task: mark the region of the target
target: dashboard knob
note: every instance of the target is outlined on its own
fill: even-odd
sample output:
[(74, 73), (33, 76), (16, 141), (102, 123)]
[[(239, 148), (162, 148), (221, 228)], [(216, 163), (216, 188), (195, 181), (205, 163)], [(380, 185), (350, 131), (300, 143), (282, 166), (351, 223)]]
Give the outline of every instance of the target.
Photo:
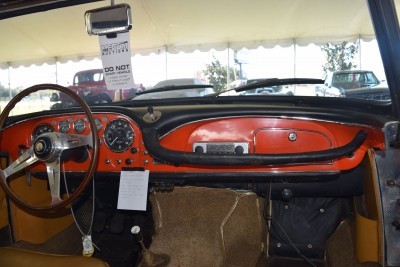
[(234, 152), (236, 153), (234, 154), (239, 154), (240, 155), (244, 153), (244, 149), (243, 146), (239, 145), (237, 147), (236, 145)]
[(288, 189), (283, 189), (281, 193), (282, 199), (284, 201), (288, 201), (293, 197), (293, 193), (292, 190)]
[(139, 226), (133, 226), (131, 229), (131, 233), (134, 235), (138, 235), (139, 234), (141, 229), (140, 228)]
[(204, 153), (204, 148), (201, 146), (196, 146), (194, 152), (200, 154)]
[(290, 132), (288, 136), (288, 139), (293, 142), (297, 140), (297, 136), (295, 132)]

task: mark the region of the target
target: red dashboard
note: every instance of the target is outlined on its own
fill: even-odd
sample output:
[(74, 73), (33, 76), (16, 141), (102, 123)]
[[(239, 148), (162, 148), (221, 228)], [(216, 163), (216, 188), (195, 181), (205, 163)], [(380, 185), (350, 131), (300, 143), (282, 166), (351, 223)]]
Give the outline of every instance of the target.
[[(215, 118), (195, 121), (179, 126), (160, 137), (160, 145), (170, 150), (200, 153), (205, 153), (204, 148), (215, 154), (224, 155), (232, 145), (235, 149), (239, 146), (239, 150), (232, 153), (247, 154), (284, 154), (299, 153), (326, 150), (343, 146), (350, 142), (361, 129), (368, 134), (363, 144), (350, 155), (331, 160), (304, 164), (260, 166), (202, 166), (186, 164), (176, 166), (153, 158), (147, 151), (143, 141), (143, 133), (138, 124), (128, 116), (116, 113), (93, 113), (96, 119), (97, 131), (101, 141), (97, 172), (120, 172), (123, 167), (137, 167), (147, 169), (153, 172), (186, 172), (261, 171), (336, 171), (354, 168), (360, 163), (369, 148), (384, 149), (384, 136), (380, 130), (362, 126), (296, 118), (298, 119), (256, 116)], [(83, 114), (67, 114), (60, 116), (48, 116), (29, 119), (9, 126), (3, 132), (1, 142), (2, 149), (9, 152), (14, 161), (19, 154), (32, 145), (33, 136), (48, 131), (53, 131), (89, 135), (89, 124)], [(88, 159), (78, 163), (73, 157), (62, 164), (62, 169), (69, 171), (86, 171), (88, 166)], [(45, 164), (39, 163), (33, 166), (33, 170), (44, 170)]]

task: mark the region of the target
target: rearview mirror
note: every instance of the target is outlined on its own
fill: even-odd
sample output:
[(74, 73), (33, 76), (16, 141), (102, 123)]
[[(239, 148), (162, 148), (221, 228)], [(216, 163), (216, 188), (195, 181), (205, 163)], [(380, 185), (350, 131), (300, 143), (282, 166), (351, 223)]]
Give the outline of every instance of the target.
[(85, 19), (86, 29), (89, 35), (105, 35), (109, 34), (129, 31), (132, 27), (131, 10), (129, 4), (121, 4), (117, 5), (111, 6), (85, 11)]

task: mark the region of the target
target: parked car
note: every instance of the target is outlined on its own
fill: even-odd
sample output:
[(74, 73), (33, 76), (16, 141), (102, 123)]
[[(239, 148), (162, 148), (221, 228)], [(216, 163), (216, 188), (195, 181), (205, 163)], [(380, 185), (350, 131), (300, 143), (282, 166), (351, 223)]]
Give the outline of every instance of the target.
[(378, 85), (371, 87), (361, 88), (349, 90), (346, 91), (346, 97), (349, 98), (355, 98), (367, 100), (386, 101), (390, 101), (391, 99), (390, 91), (387, 84), (386, 83), (382, 83)]
[[(293, 95), (293, 91), (288, 88), (290, 87), (286, 86), (277, 85), (275, 86), (267, 87), (263, 87), (254, 89), (246, 90), (241, 92), (240, 95), (255, 95), (259, 94), (280, 95)], [(238, 86), (236, 87), (243, 86), (253, 84), (260, 82), (267, 79), (258, 78), (260, 79), (253, 79), (245, 80)]]
[(157, 88), (169, 86), (173, 86), (190, 85), (196, 85), (207, 84), (201, 80), (197, 78), (178, 78), (176, 79), (169, 79), (161, 81), (157, 83), (153, 86), (153, 88)]
[[(122, 4), (108, 6), (108, 1), (17, 0), (0, 2), (0, 60), (2, 84), (24, 81), (31, 84), (39, 77), (47, 83), (28, 86), (0, 108), (0, 267), (66, 266), (103, 267), (160, 266), (209, 267), (232, 266), (243, 267), (302, 266), (357, 267), (400, 266), (400, 31), (398, 15), (399, 1), (383, 0), (354, 1), (344, 0), (284, 1), (280, 0), (214, 1), (207, 0), (129, 1), (132, 7)], [(222, 79), (233, 61), (232, 52), (242, 48), (270, 58), (279, 54), (278, 60), (265, 61), (270, 69), (296, 74), (317, 70), (309, 76), (278, 79), (264, 79), (235, 88), (235, 93), (272, 87), (274, 93), (251, 95), (207, 94), (188, 97), (183, 94), (191, 89), (203, 91), (210, 85), (194, 84), (167, 85), (143, 92), (134, 98), (95, 105), (86, 101), (73, 90), (53, 83), (54, 75), (47, 73), (49, 61), (60, 72), (63, 62), (87, 56), (124, 53), (130, 46), (142, 64), (135, 69), (149, 66), (143, 75), (150, 80), (173, 71), (187, 73), (189, 66), (203, 69), (206, 59), (225, 54), (227, 64), (214, 74)], [(281, 94), (294, 85), (305, 90), (326, 82), (315, 78), (319, 71), (320, 61), (309, 68), (313, 54), (301, 54), (303, 45), (326, 43), (352, 39), (377, 42), (376, 50), (368, 54), (369, 59), (383, 64), (391, 99), (383, 101), (342, 97), (305, 96)], [(75, 105), (68, 108), (34, 111), (22, 100), (30, 94), (49, 95), (49, 90), (54, 90), (73, 98)], [(129, 57), (115, 57), (115, 66), (122, 66)], [(304, 56), (307, 64), (294, 66), (294, 59)], [(256, 63), (249, 67), (256, 69), (253, 75), (266, 72)], [(25, 114), (11, 114), (16, 106), (25, 108)], [(200, 57), (196, 62), (187, 53), (193, 51)], [(31, 76), (31, 65), (42, 72)], [(113, 41), (99, 49), (99, 41)], [(184, 93), (173, 98), (169, 94), (174, 91)], [(139, 99), (146, 95), (158, 96), (148, 99)], [(88, 31), (83, 33), (84, 20)]]
[(209, 95), (214, 93), (212, 85), (208, 85), (200, 79), (196, 78), (180, 78), (176, 79), (169, 79), (158, 82), (153, 88), (146, 91), (137, 93), (137, 95), (133, 100), (153, 99), (168, 98), (191, 97), (196, 97)]
[(380, 81), (378, 79), (372, 71), (364, 70), (349, 70), (345, 71), (340, 71), (330, 72), (326, 74), (324, 78), (325, 82), (323, 86), (315, 86), (315, 96), (343, 97), (346, 95), (346, 91), (353, 89), (371, 87), (379, 85)]
[[(114, 101), (125, 99), (129, 99), (135, 97), (137, 93), (144, 91), (144, 87), (140, 84), (136, 84), (134, 88), (128, 88), (116, 90), (111, 90), (107, 88), (106, 83), (104, 78), (103, 69), (90, 69), (88, 70), (80, 71), (75, 74), (73, 78), (72, 86), (67, 87), (75, 92), (83, 98), (90, 104), (110, 103)], [(69, 107), (74, 105), (75, 103), (71, 98), (64, 94), (54, 93), (50, 96), (50, 100), (57, 103), (53, 105), (53, 110), (61, 107)]]

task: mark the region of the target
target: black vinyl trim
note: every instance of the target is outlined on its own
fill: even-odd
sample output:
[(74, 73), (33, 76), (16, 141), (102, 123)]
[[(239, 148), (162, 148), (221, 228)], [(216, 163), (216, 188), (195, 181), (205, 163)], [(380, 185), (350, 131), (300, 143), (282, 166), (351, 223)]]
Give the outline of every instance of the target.
[[(252, 116), (263, 116), (297, 118), (304, 118), (341, 123), (352, 124), (365, 125), (381, 129), (387, 121), (392, 120), (386, 113), (391, 107), (390, 103), (374, 103), (377, 105), (372, 105), (366, 101), (361, 101), (363, 109), (359, 108), (359, 101), (349, 101), (352, 99), (341, 99), (337, 100), (320, 98), (313, 99), (297, 98), (298, 104), (290, 103), (293, 98), (288, 96), (284, 103), (282, 98), (276, 97), (262, 99), (262, 97), (254, 98), (250, 96), (244, 97), (238, 97), (234, 98), (230, 97), (226, 97), (187, 99), (177, 99), (178, 104), (171, 100), (167, 102), (160, 100), (150, 102), (144, 101), (117, 102), (112, 103), (108, 106), (90, 106), (92, 112), (117, 113), (125, 115), (132, 119), (141, 128), (152, 127), (160, 129), (160, 136), (171, 130), (184, 124), (199, 120), (220, 118)], [(83, 111), (78, 108), (68, 108), (64, 109), (52, 110), (9, 117), (5, 125), (8, 126), (26, 120), (43, 116), (55, 116)], [(144, 121), (143, 117), (147, 112), (149, 105), (156, 111), (160, 111), (162, 115), (157, 121), (149, 123)], [(317, 99), (320, 99), (322, 107), (317, 106), (312, 106)], [(352, 110), (348, 107), (358, 107)]]
[[(257, 172), (253, 171), (225, 171), (221, 172), (150, 172), (149, 177), (150, 182), (156, 182), (163, 181), (180, 183), (191, 182), (238, 182), (236, 181), (243, 182), (243, 181), (250, 182), (269, 182), (275, 180), (281, 182), (295, 181), (296, 182), (319, 182), (321, 177), (326, 181), (337, 179), (340, 176), (341, 172), (337, 171), (303, 172), (279, 172), (261, 171)], [(118, 179), (120, 176), (120, 171), (114, 172), (96, 172), (95, 175), (99, 179), (106, 178)], [(67, 172), (68, 178), (75, 179), (83, 178), (84, 172), (74, 171), (76, 172)], [(31, 172), (36, 178), (47, 179), (47, 172), (37, 171), (39, 172)], [(143, 171), (143, 168), (126, 168), (124, 167), (121, 169), (126, 170)]]
[(206, 182), (269, 182), (274, 181), (281, 182), (285, 181), (310, 182), (319, 182), (322, 176), (324, 181), (333, 180), (338, 178), (341, 173), (336, 171), (322, 172), (256, 172), (252, 171), (248, 172), (233, 172), (227, 171), (225, 172), (150, 172), (150, 181), (155, 182), (164, 181), (177, 183), (181, 184), (195, 182), (201, 183)]
[(0, 14), (0, 20), (9, 18), (19, 16), (25, 15), (33, 13), (42, 12), (54, 9), (76, 5), (84, 4), (93, 2), (104, 1), (102, 0), (40, 0), (20, 1), (15, 0), (11, 1), (5, 1), (7, 2), (2, 1), (1, 5)]
[(375, 32), (376, 37), (380, 52), (384, 68), (388, 86), (389, 86), (391, 96), (393, 112), (397, 119), (400, 119), (400, 78), (399, 74), (400, 70), (400, 52), (399, 48), (400, 38), (400, 28), (397, 14), (396, 13), (396, 6), (393, 0), (368, 0), (369, 8)]
[(357, 149), (365, 140), (367, 135), (366, 131), (362, 130), (357, 133), (353, 140), (344, 146), (325, 150), (300, 153), (272, 154), (248, 154), (238, 155), (204, 154), (200, 154), (192, 152), (185, 152), (168, 149), (160, 145), (158, 130), (153, 128), (145, 128), (143, 131), (143, 141), (149, 153), (154, 157), (160, 160), (177, 165), (184, 164), (195, 165), (218, 166), (252, 166), (275, 165), (296, 164), (318, 162), (330, 160), (349, 155)]

